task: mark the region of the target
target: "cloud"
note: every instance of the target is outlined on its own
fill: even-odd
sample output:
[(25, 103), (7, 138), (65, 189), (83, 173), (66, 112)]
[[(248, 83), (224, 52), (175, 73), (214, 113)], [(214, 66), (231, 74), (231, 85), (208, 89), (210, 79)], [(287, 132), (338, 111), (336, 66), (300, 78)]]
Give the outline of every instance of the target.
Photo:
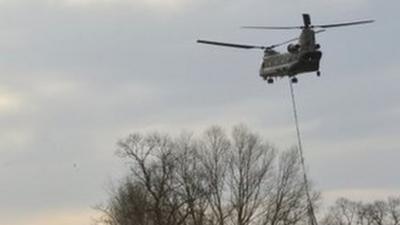
[(373, 189), (365, 188), (363, 189), (345, 189), (327, 190), (323, 192), (323, 198), (325, 202), (326, 200), (326, 205), (330, 205), (334, 203), (338, 198), (343, 197), (350, 199), (354, 201), (359, 201), (370, 202), (376, 200), (381, 200), (386, 199), (389, 197), (396, 196), (400, 196), (400, 188), (398, 189)]
[(18, 111), (23, 103), (21, 98), (14, 94), (5, 92), (0, 90), (0, 116), (4, 115), (5, 113), (9, 113)]
[(50, 3), (60, 4), (60, 2), (66, 6), (75, 7), (80, 7), (91, 8), (95, 7), (114, 6), (140, 7), (144, 7), (152, 11), (159, 12), (168, 12), (172, 11), (175, 12), (179, 10), (182, 10), (184, 6), (188, 5), (190, 2), (182, 0), (46, 0)]
[(10, 128), (6, 130), (0, 130), (0, 152), (2, 152), (2, 154), (8, 154), (13, 151), (16, 152), (28, 148), (33, 141), (35, 136), (34, 132), (28, 128), (26, 129), (12, 128)]
[(52, 210), (48, 210), (36, 213), (31, 213), (22, 217), (19, 215), (14, 214), (2, 215), (1, 214), (0, 221), (1, 224), (14, 225), (27, 225), (25, 224), (34, 225), (55, 225), (53, 224), (61, 225), (84, 224), (92, 224), (97, 217), (98, 213), (92, 210), (88, 210), (86, 207), (82, 209), (68, 210), (69, 209)]
[(301, 4), (315, 10), (324, 10), (329, 11), (334, 14), (334, 11), (341, 10), (351, 11), (355, 10), (359, 10), (369, 5), (370, 5), (370, 0), (349, 0), (351, 1), (345, 0), (300, 0)]

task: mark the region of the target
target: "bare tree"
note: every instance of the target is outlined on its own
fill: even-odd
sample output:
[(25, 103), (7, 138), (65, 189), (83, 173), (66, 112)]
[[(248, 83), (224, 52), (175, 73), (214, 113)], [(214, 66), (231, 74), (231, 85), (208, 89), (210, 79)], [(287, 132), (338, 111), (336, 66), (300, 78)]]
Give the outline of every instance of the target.
[(202, 139), (199, 143), (200, 153), (200, 158), (203, 168), (203, 175), (206, 182), (208, 195), (206, 196), (209, 206), (211, 212), (209, 216), (209, 223), (219, 225), (224, 225), (226, 220), (230, 214), (230, 207), (226, 203), (224, 199), (224, 193), (227, 191), (226, 186), (227, 164), (227, 156), (229, 152), (231, 144), (230, 141), (223, 130), (219, 127), (214, 126), (208, 129), (204, 134)]
[(197, 141), (193, 140), (192, 135), (185, 134), (176, 140), (176, 151), (175, 153), (177, 157), (176, 166), (176, 180), (177, 186), (175, 190), (182, 198), (182, 200), (186, 205), (189, 215), (185, 224), (202, 225), (206, 224), (206, 211), (208, 207), (207, 194), (207, 184), (203, 170), (203, 166), (199, 159), (199, 150)]
[(323, 221), (324, 225), (399, 225), (400, 207), (400, 198), (391, 197), (386, 201), (380, 200), (369, 203), (356, 202), (343, 198), (337, 200), (334, 206), (330, 207), (330, 209)]
[(185, 209), (185, 203), (180, 196), (175, 190), (179, 188), (174, 178), (176, 167), (176, 157), (174, 153), (175, 143), (168, 136), (155, 133), (144, 137), (139, 134), (130, 135), (127, 139), (119, 142), (119, 155), (132, 160), (133, 164), (131, 169), (135, 179), (143, 185), (151, 198), (151, 205), (149, 208), (149, 212), (155, 220), (154, 225), (180, 225), (184, 223), (189, 211)]
[(362, 207), (361, 205), (356, 202), (351, 201), (345, 198), (340, 198), (335, 202), (335, 206), (330, 208), (330, 224), (347, 225), (355, 225), (360, 223), (359, 216), (363, 216), (365, 211)]
[(374, 203), (368, 204), (364, 207), (366, 211), (366, 214), (370, 221), (375, 225), (386, 225), (385, 220), (386, 220), (387, 212), (388, 212), (386, 202), (384, 201), (375, 201)]
[(400, 198), (389, 197), (387, 204), (388, 214), (389, 217), (391, 222), (391, 225), (400, 225)]
[[(263, 225), (276, 225), (280, 224), (289, 225), (294, 225), (306, 221), (308, 214), (308, 202), (305, 184), (303, 179), (300, 160), (297, 149), (294, 148), (281, 154), (279, 158), (278, 168), (274, 178), (273, 187), (272, 191), (269, 196), (269, 200), (264, 208), (264, 216)], [(314, 191), (311, 193), (312, 199), (312, 203), (315, 204), (319, 199), (319, 193)]]
[(229, 158), (229, 172), (228, 183), (230, 191), (230, 201), (232, 205), (233, 214), (232, 221), (234, 225), (247, 225), (251, 223), (260, 207), (265, 201), (271, 188), (270, 184), (272, 179), (272, 171), (275, 152), (271, 146), (263, 141), (259, 136), (251, 132), (245, 126), (236, 126), (232, 133), (232, 149)]
[(107, 207), (98, 206), (95, 208), (99, 210), (105, 215), (97, 222), (112, 225), (148, 225), (153, 224), (152, 217), (148, 214), (148, 209), (150, 206), (149, 197), (144, 187), (139, 183), (127, 178), (117, 190), (113, 192), (113, 197), (111, 198)]
[[(277, 163), (276, 150), (259, 136), (243, 126), (238, 126), (233, 129), (232, 135), (228, 135), (219, 127), (212, 127), (199, 137), (187, 134), (174, 138), (156, 133), (147, 135), (133, 134), (118, 143), (118, 155), (127, 160), (131, 168), (131, 173), (127, 181), (122, 184), (113, 195), (106, 208), (100, 208), (104, 216), (102, 222), (107, 225), (251, 225), (297, 225), (305, 216), (307, 208), (304, 183), (302, 178), (298, 156), (294, 150), (282, 153)], [(313, 201), (317, 199), (319, 195), (314, 195)]]

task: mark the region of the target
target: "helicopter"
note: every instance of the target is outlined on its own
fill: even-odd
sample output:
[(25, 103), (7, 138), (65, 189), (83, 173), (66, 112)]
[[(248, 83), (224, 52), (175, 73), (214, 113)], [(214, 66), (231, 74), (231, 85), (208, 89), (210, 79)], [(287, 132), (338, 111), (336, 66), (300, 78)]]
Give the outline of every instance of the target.
[[(274, 83), (274, 79), (278, 78), (289, 77), (292, 83), (298, 83), (297, 75), (303, 73), (316, 72), (317, 76), (321, 76), (320, 67), (320, 61), (322, 56), (321, 47), (316, 41), (315, 34), (325, 32), (328, 27), (329, 28), (364, 24), (374, 22), (374, 20), (367, 20), (342, 23), (315, 25), (311, 24), (311, 18), (309, 14), (302, 14), (303, 20), (303, 25), (299, 26), (245, 26), (241, 28), (254, 29), (287, 30), (296, 29), (300, 29), (301, 33), (299, 37), (285, 41), (281, 43), (268, 46), (261, 46), (220, 42), (205, 40), (197, 40), (197, 43), (244, 49), (259, 49), (264, 50), (264, 54), (261, 66), (259, 72), (260, 76), (270, 84)], [(288, 44), (286, 53), (280, 53), (274, 49), (284, 45)], [(315, 30), (315, 28), (319, 28), (321, 30)], [(298, 43), (293, 44), (296, 40)]]

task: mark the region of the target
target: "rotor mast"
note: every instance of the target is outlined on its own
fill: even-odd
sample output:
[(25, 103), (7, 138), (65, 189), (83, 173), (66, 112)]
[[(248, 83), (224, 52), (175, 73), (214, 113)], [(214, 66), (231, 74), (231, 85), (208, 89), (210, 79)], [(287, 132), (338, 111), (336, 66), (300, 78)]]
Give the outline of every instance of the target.
[(309, 14), (303, 14), (303, 21), (304, 25), (302, 29), (302, 31), (299, 38), (300, 51), (303, 52), (313, 51), (316, 49), (315, 32), (311, 26), (311, 19)]

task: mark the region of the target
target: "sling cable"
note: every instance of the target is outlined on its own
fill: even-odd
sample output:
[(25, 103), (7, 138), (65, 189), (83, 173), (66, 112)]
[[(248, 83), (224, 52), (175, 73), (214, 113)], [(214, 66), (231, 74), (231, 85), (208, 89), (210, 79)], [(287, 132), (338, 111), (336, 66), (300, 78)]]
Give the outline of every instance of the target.
[(292, 102), (293, 112), (296, 129), (298, 145), (298, 152), (299, 154), (302, 167), (304, 183), (305, 187), (307, 200), (308, 204), (307, 211), (310, 225), (318, 225), (315, 214), (311, 196), (310, 192), (310, 188), (307, 175), (305, 163), (305, 159), (304, 157), (300, 131), (296, 105), (294, 89), (293, 88), (293, 84), (289, 78), (290, 93)]

